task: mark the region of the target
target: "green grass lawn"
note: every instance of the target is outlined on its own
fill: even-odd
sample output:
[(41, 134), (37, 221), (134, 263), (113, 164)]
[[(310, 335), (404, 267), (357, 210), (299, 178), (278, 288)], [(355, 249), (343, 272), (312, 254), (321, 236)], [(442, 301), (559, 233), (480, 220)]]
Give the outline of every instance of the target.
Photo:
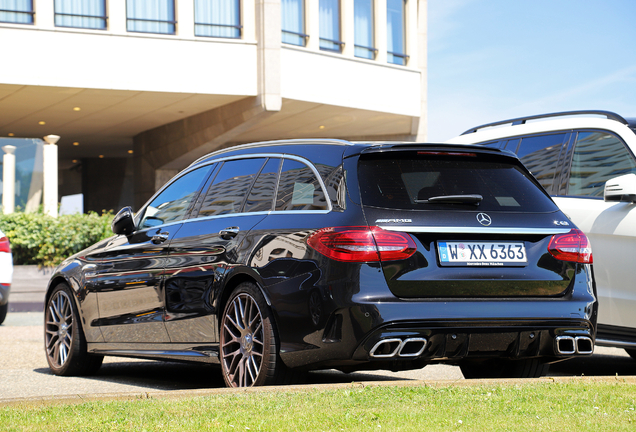
[(601, 430), (605, 431), (636, 430), (636, 385), (618, 381), (612, 382), (573, 381), (569, 382), (531, 382), (519, 384), (485, 384), (466, 386), (371, 386), (354, 385), (334, 390), (304, 389), (292, 391), (278, 391), (244, 392), (176, 399), (146, 399), (59, 405), (19, 405), (0, 407), (0, 430), (15, 431), (129, 431), (192, 431), (211, 430), (234, 431), (435, 431), (471, 430), (478, 431), (578, 431)]

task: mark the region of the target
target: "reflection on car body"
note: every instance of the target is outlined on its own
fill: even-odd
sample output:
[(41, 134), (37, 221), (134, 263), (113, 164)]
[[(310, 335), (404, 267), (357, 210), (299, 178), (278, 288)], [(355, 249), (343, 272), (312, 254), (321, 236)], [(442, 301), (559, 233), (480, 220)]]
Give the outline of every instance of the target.
[[(406, 370), (441, 362), (460, 365), (466, 376), (540, 376), (550, 362), (593, 352), (597, 308), (588, 239), (574, 226), (556, 226), (553, 221), (566, 219), (515, 156), (499, 150), (437, 144), (367, 144), (335, 140), (294, 140), (252, 144), (222, 150), (199, 159), (165, 186), (135, 215), (126, 207), (113, 220), (115, 236), (66, 260), (54, 273), (47, 293), (46, 332), (47, 359), (53, 372), (62, 375), (96, 372), (104, 355), (219, 363), (228, 386), (244, 386), (291, 382), (299, 371), (325, 368)], [(479, 260), (459, 254), (451, 261), (441, 256), (450, 249), (483, 250)]]

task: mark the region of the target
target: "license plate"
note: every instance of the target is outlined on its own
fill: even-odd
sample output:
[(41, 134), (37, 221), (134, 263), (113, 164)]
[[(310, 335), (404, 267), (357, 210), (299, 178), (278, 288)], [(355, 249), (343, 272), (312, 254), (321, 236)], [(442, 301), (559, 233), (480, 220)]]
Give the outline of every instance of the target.
[(438, 250), (441, 266), (504, 266), (525, 265), (527, 262), (527, 258), (525, 246), (523, 242), (490, 242), (446, 241), (438, 241)]

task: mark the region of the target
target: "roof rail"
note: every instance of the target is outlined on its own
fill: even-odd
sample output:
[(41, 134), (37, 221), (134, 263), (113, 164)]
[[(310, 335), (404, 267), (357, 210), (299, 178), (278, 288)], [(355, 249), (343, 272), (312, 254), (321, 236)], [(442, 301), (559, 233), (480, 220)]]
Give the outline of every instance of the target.
[(613, 112), (600, 110), (582, 110), (578, 111), (569, 111), (545, 114), (523, 117), (501, 121), (481, 125), (463, 132), (461, 135), (478, 132), (477, 131), (484, 128), (502, 125), (510, 123), (513, 125), (525, 124), (529, 120), (563, 116), (586, 115), (600, 115), (604, 116), (608, 119), (614, 120), (626, 125), (630, 124), (623, 117)]

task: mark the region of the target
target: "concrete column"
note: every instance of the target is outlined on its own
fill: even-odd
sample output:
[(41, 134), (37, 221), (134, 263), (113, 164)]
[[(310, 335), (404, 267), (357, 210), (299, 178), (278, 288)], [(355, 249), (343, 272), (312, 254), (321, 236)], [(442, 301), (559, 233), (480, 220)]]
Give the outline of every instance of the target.
[(12, 214), (15, 210), (15, 153), (16, 146), (7, 145), (3, 147), (5, 153), (3, 156), (3, 189), (2, 206), (4, 214)]
[(241, 25), (243, 26), (242, 33), (242, 39), (246, 41), (256, 41), (256, 33), (255, 10), (255, 0), (243, 0), (241, 4)]
[(176, 34), (181, 37), (186, 38), (194, 38), (194, 1), (177, 1), (175, 7), (176, 5), (176, 14), (177, 27)]
[(319, 51), (319, 39), (320, 35), (319, 18), (319, 0), (305, 0), (305, 33), (309, 35), (307, 42), (307, 48), (311, 50)]
[(355, 49), (354, 47), (355, 43), (354, 14), (354, 0), (341, 0), (341, 33), (342, 31), (341, 39), (345, 44), (343, 47), (342, 54), (350, 57), (354, 57)]
[(43, 147), (43, 160), (44, 164), (43, 175), (43, 201), (44, 213), (56, 218), (58, 214), (58, 147), (54, 144), (45, 144)]
[(258, 78), (259, 82), (258, 91), (260, 102), (263, 107), (266, 111), (280, 111), (282, 105), (281, 88), (281, 77), (280, 73), (281, 63), (280, 55), (281, 45), (281, 13), (280, 0), (256, 0), (256, 24), (257, 44)]
[(126, 1), (108, 1), (107, 4), (108, 26), (108, 31), (119, 34), (125, 34), (127, 30), (127, 24)]
[(376, 61), (383, 63), (387, 62), (387, 0), (374, 0), (374, 20), (375, 42), (375, 47), (377, 50)]
[(54, 19), (54, 2), (50, 0), (37, 0), (33, 2), (33, 5), (35, 13), (34, 18), (35, 25), (39, 28), (44, 29), (51, 29), (55, 28)]
[(417, 125), (417, 129), (413, 132), (416, 137), (416, 142), (427, 142), (427, 136), (427, 73), (427, 4), (428, 0), (419, 0), (417, 14), (417, 64), (411, 63), (411, 67), (417, 67), (421, 73), (421, 113)]
[(417, 1), (410, 0), (406, 3), (405, 12), (405, 52), (409, 57), (406, 63), (407, 66), (418, 68), (419, 49), (418, 48), (419, 43), (418, 36), (418, 21), (419, 15), (418, 10), (422, 6), (426, 7), (426, 1), (422, 5)]

